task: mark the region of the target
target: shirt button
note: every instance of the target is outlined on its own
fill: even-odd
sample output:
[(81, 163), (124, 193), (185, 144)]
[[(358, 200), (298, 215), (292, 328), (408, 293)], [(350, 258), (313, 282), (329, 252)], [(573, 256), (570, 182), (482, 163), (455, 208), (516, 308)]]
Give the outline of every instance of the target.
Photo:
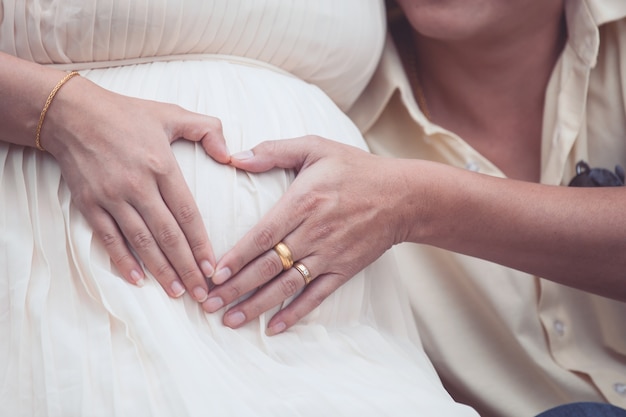
[(480, 168), (478, 164), (476, 162), (472, 161), (468, 161), (465, 166), (466, 169), (473, 172), (478, 172)]
[(553, 324), (554, 331), (560, 336), (562, 336), (565, 334), (565, 330), (566, 326), (565, 325), (562, 321), (558, 320), (555, 320)]
[(624, 383), (615, 383), (613, 387), (616, 393), (626, 396), (626, 384)]

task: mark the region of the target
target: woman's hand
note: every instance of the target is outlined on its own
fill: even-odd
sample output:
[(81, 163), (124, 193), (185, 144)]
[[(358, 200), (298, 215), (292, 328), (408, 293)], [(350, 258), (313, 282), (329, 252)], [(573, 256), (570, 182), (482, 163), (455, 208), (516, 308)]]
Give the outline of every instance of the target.
[(201, 142), (206, 152), (219, 162), (226, 163), (230, 160), (218, 119), (186, 111), (178, 106), (127, 97), (110, 92), (81, 77), (75, 77), (60, 90), (48, 112), (41, 132), (42, 144), (59, 162), (63, 176), (72, 192), (73, 201), (85, 216), (97, 235), (104, 244), (114, 263), (124, 277), (132, 283), (143, 285), (144, 272), (131, 250), (133, 250), (170, 296), (177, 297), (189, 290), (197, 301), (204, 301), (208, 290), (206, 279), (214, 273), (215, 257), (199, 212), (171, 150), (170, 143), (180, 138)]
[(285, 330), (311, 311), (336, 289), (402, 239), (397, 233), (399, 216), (394, 216), (392, 199), (401, 196), (402, 185), (398, 180), (393, 161), (372, 155), (359, 149), (316, 137), (305, 137), (297, 139), (264, 142), (249, 152), (233, 155), (231, 162), (235, 167), (254, 172), (263, 172), (275, 167), (294, 168), (299, 172), (293, 183), (275, 207), (218, 262), (217, 271), (212, 280), (217, 286), (210, 291), (208, 300), (203, 305), (206, 311), (213, 312), (237, 299), (241, 295), (260, 287), (252, 296), (227, 311), (224, 318), (225, 325), (238, 327), (292, 296), (305, 286), (305, 277), (294, 267), (285, 270), (276, 251), (271, 248), (281, 241), (288, 247), (294, 260), (303, 263), (310, 273), (312, 281), (296, 299), (272, 318), (268, 325), (268, 334), (275, 334)]

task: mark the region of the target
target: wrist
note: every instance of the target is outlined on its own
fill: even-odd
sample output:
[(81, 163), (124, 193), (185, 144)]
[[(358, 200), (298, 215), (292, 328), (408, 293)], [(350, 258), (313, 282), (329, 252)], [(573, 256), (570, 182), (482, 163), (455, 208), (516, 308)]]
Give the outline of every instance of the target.
[(457, 189), (454, 179), (456, 174), (451, 167), (429, 161), (419, 160), (401, 160), (397, 165), (401, 173), (400, 192), (402, 196), (401, 201), (398, 205), (397, 217), (399, 222), (397, 228), (399, 232), (397, 243), (408, 242), (436, 245), (450, 232), (445, 230), (456, 224), (455, 218), (451, 218), (455, 211), (454, 207), (458, 207), (458, 200), (463, 198), (462, 190)]
[(54, 87), (49, 94), (40, 114), (37, 125), (36, 129), (35, 140), (35, 147), (41, 151), (45, 151), (42, 145), (41, 140), (41, 131), (46, 118), (47, 113), (56, 95), (61, 88), (74, 77), (79, 75), (77, 71), (73, 71), (68, 73), (62, 78), (58, 82)]
[(41, 128), (40, 139), (42, 147), (51, 154), (57, 158), (71, 146), (81, 134), (79, 132), (86, 119), (84, 112), (88, 107), (93, 105), (96, 95), (91, 89), (94, 84), (82, 77), (75, 76), (66, 81), (63, 85), (57, 92), (45, 115), (45, 119)]

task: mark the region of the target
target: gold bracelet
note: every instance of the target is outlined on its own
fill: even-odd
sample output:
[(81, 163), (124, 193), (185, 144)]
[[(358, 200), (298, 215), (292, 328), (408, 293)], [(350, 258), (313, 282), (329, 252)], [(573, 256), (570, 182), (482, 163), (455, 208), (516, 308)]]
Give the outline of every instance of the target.
[(42, 110), (37, 127), (36, 133), (35, 144), (36, 148), (41, 151), (45, 151), (41, 143), (40, 135), (44, 119), (50, 105), (59, 89), (70, 79), (75, 76), (79, 75), (78, 71), (73, 71), (69, 73), (63, 78), (59, 81), (50, 93)]

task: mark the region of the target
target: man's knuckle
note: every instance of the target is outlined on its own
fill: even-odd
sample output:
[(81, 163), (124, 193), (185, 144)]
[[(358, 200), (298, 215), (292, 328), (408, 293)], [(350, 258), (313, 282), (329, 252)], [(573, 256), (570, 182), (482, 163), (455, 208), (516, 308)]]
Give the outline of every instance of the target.
[(317, 307), (321, 305), (328, 296), (330, 294), (326, 291), (318, 291), (310, 297), (310, 305), (311, 309), (317, 308)]
[(301, 214), (301, 216), (309, 216), (319, 211), (327, 197), (322, 193), (311, 190), (312, 191), (299, 195), (296, 199), (296, 208)]
[(275, 233), (272, 227), (264, 227), (255, 234), (253, 238), (254, 243), (259, 251), (266, 251), (270, 249), (274, 246), (275, 238)]
[(264, 313), (267, 309), (264, 305), (255, 303), (247, 306), (247, 308), (246, 308), (248, 312), (245, 316), (251, 318), (253, 317), (257, 317)]
[(317, 224), (315, 228), (310, 232), (310, 239), (313, 241), (324, 240), (331, 236), (335, 236), (338, 231), (334, 224), (330, 222), (323, 222)]
[[(98, 204), (97, 200), (99, 199), (102, 201), (114, 201), (120, 198), (120, 190), (119, 185), (113, 181), (104, 181), (100, 186), (97, 195), (98, 196), (85, 194), (81, 197), (90, 203), (88, 204)], [(134, 192), (136, 189), (133, 176), (126, 177), (126, 185), (128, 188), (130, 193)]]
[(289, 297), (295, 294), (297, 291), (299, 287), (297, 282), (295, 281), (297, 280), (292, 277), (284, 277), (286, 278), (280, 280), (279, 283), (279, 287), (281, 291), (281, 292), (285, 297)]
[(233, 300), (238, 298), (242, 295), (242, 290), (240, 286), (236, 284), (231, 284), (233, 285), (230, 285), (226, 288), (229, 299), (229, 300)]
[(72, 200), (75, 205), (81, 209), (81, 211), (86, 211), (93, 208), (93, 207), (97, 206), (96, 200), (91, 193), (87, 192), (83, 189), (79, 189), (72, 192)]
[(269, 257), (259, 260), (259, 268), (262, 278), (270, 278), (274, 277), (280, 273), (283, 269), (282, 264), (277, 257)]

